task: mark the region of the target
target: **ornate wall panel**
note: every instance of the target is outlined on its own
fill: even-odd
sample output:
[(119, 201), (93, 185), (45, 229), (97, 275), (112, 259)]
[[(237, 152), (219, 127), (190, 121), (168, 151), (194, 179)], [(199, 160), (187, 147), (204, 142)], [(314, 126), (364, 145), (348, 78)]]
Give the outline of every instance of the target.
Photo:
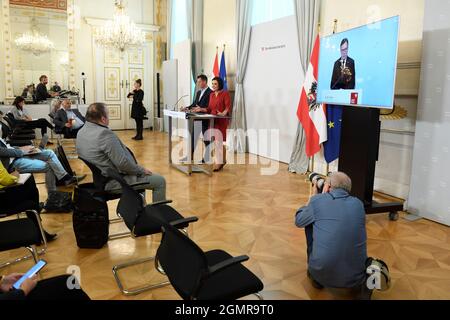
[(72, 1), (70, 0), (9, 0), (10, 4), (15, 5), (44, 8), (49, 9), (53, 9), (66, 11), (68, 7), (68, 2)]

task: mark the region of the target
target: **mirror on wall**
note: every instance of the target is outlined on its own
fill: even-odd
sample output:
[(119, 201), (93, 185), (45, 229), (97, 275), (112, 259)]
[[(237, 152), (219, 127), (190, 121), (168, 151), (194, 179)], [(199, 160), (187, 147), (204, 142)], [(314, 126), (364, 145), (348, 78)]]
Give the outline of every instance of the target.
[[(32, 4), (26, 5), (13, 5), (14, 1), (10, 1), (10, 20), (12, 40), (12, 45), (13, 91), (15, 96), (21, 95), (27, 98), (27, 100), (32, 100), (33, 87), (39, 83), (39, 79), (41, 75), (47, 75), (49, 81), (47, 87), (51, 92), (54, 89), (67, 90), (69, 87), (69, 68), (67, 14), (67, 10), (34, 7)], [(55, 81), (57, 85), (55, 88)]]

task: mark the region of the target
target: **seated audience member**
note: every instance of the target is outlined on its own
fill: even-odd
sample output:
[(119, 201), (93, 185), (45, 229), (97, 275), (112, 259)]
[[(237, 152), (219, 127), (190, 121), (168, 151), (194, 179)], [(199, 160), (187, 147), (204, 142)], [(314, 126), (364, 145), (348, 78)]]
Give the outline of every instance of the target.
[(319, 289), (323, 288), (340, 289), (350, 289), (358, 299), (370, 299), (371, 293), (366, 284), (366, 263), (367, 257), (365, 217), (365, 211), (363, 203), (357, 198), (350, 196), (352, 181), (345, 173), (337, 172), (330, 175), (326, 180), (322, 194), (318, 194), (317, 186), (314, 184), (314, 194), (311, 198), (308, 205), (299, 209), (296, 215), (296, 226), (305, 229), (307, 243), (308, 275), (312, 282), (313, 286)]
[[(14, 212), (14, 210), (18, 205), (17, 199), (21, 199), (21, 201), (25, 201), (31, 205), (27, 208), (30, 210), (34, 210), (39, 213), (40, 213), (44, 205), (39, 202), (39, 192), (35, 183), (34, 177), (32, 176), (22, 185), (14, 186), (19, 176), (18, 172), (8, 173), (0, 161), (0, 202), (1, 206), (0, 213), (7, 214)], [(44, 230), (47, 241), (51, 241), (56, 238), (56, 234), (50, 234)], [(38, 226), (40, 226), (33, 213), (27, 213), (27, 217), (33, 221)]]
[[(105, 104), (101, 103), (95, 103), (90, 105), (86, 114), (86, 118), (87, 122), (78, 134), (76, 144), (79, 157), (88, 161), (100, 169), (105, 177), (107, 169), (111, 168), (121, 173), (126, 181), (131, 185), (144, 184), (141, 188), (153, 190), (153, 201), (156, 202), (166, 200), (166, 183), (164, 177), (153, 173), (149, 170), (138, 165), (133, 155), (112, 130), (108, 128), (109, 122), (108, 110)], [(121, 190), (120, 184), (115, 181), (111, 181), (106, 185), (106, 190)]]
[(26, 280), (21, 284), (20, 289), (17, 290), (13, 288), (13, 284), (19, 280), (23, 275), (15, 273), (10, 275), (0, 277), (0, 300), (28, 300), (32, 301), (47, 300), (79, 301), (90, 300), (89, 296), (81, 289), (76, 278), (68, 275), (64, 275), (39, 281), (38, 280), (37, 276)]
[(17, 148), (12, 147), (4, 140), (0, 138), (0, 160), (5, 168), (10, 172), (15, 170), (21, 173), (46, 173), (46, 186), (48, 192), (56, 191), (56, 182), (61, 185), (66, 186), (72, 185), (77, 183), (77, 179), (71, 176), (66, 172), (58, 158), (52, 150), (44, 149), (39, 150), (32, 146), (28, 146)]
[(63, 99), (61, 108), (57, 111), (54, 119), (54, 123), (56, 128), (56, 132), (64, 134), (64, 137), (68, 139), (76, 138), (79, 131), (85, 124), (85, 118), (81, 114), (78, 109), (71, 109), (71, 101), (68, 99)]
[(43, 102), (41, 101), (46, 101), (47, 99), (55, 97), (59, 95), (58, 93), (49, 93), (46, 86), (47, 86), (48, 82), (48, 78), (46, 75), (42, 75), (39, 79), (40, 83), (37, 85), (36, 90), (35, 97), (36, 95), (36, 103)]
[(16, 123), (23, 127), (27, 129), (35, 129), (40, 128), (42, 136), (43, 137), (47, 135), (47, 128), (52, 129), (55, 127), (45, 119), (43, 118), (37, 120), (33, 120), (28, 114), (24, 107), (25, 103), (25, 99), (20, 96), (15, 98), (13, 103), (13, 107), (10, 111), (16, 121)]

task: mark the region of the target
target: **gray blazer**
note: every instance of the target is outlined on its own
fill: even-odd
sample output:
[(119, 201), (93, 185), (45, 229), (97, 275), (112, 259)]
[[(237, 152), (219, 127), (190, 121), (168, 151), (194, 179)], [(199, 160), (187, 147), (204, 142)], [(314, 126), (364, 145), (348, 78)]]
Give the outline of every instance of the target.
[(8, 170), (8, 169), (10, 165), (10, 158), (20, 158), (24, 156), (24, 154), (22, 150), (18, 149), (8, 149), (6, 145), (0, 140), (0, 160), (5, 168)]
[[(84, 126), (78, 133), (76, 142), (77, 152), (80, 158), (88, 161), (96, 166), (101, 170), (105, 177), (107, 169), (111, 168), (116, 170), (122, 174), (127, 182), (131, 185), (146, 182), (145, 177), (145, 170), (137, 164), (133, 156), (127, 148), (113, 131), (107, 127), (90, 122), (86, 122)], [(108, 190), (114, 190), (121, 189), (120, 185), (115, 181), (110, 181), (105, 188)]]

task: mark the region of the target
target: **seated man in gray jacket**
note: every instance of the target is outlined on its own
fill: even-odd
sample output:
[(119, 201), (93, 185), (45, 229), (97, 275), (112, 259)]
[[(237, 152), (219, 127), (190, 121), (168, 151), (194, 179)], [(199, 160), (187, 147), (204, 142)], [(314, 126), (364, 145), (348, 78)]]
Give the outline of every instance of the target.
[[(95, 103), (90, 105), (86, 114), (86, 122), (84, 126), (78, 133), (76, 145), (79, 157), (91, 163), (101, 170), (106, 177), (106, 171), (111, 168), (121, 173), (129, 185), (139, 185), (140, 190), (143, 186), (146, 189), (153, 190), (153, 202), (166, 201), (166, 182), (164, 178), (138, 165), (132, 154), (113, 131), (108, 128), (109, 122), (109, 117), (108, 110), (105, 104), (101, 103)], [(121, 190), (120, 184), (112, 180), (106, 186), (107, 191)]]
[(79, 131), (85, 124), (85, 119), (79, 111), (78, 109), (71, 109), (72, 105), (70, 99), (64, 99), (62, 102), (61, 107), (56, 113), (55, 117), (53, 121), (55, 125), (55, 130), (59, 135), (59, 133), (63, 134), (66, 139), (71, 139), (76, 138)]

